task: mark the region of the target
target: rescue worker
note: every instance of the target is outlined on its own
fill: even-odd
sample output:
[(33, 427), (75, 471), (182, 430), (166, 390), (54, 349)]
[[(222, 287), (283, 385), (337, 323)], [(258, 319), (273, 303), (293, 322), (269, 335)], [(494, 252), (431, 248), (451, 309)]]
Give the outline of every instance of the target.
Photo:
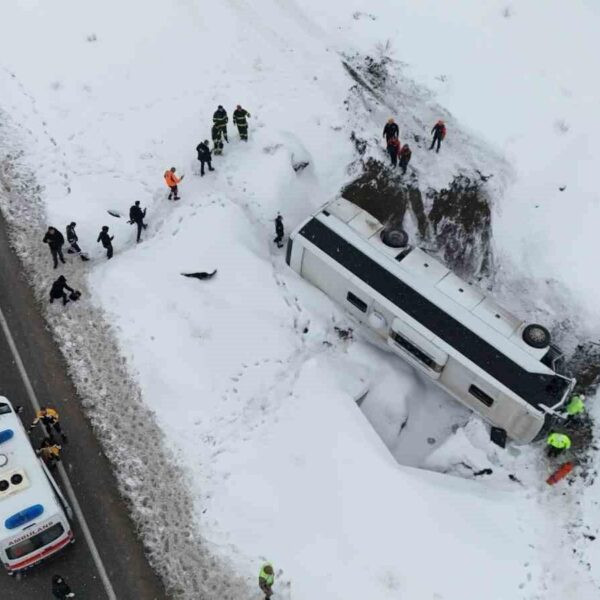
[(144, 207), (143, 211), (140, 206), (140, 201), (135, 201), (134, 205), (130, 207), (129, 218), (129, 223), (137, 226), (137, 241), (139, 244), (141, 235), (142, 229), (146, 229), (148, 225), (143, 222), (146, 215), (146, 210)]
[(103, 246), (107, 252), (107, 259), (111, 259), (113, 255), (113, 250), (112, 241), (114, 238), (114, 236), (110, 236), (108, 232), (109, 228), (108, 226), (103, 226), (99, 235), (96, 242), (101, 242)]
[(62, 430), (59, 419), (60, 419), (59, 414), (54, 408), (42, 406), (39, 411), (37, 411), (34, 419), (28, 429), (28, 434), (35, 428), (38, 423), (41, 423), (45, 429), (48, 438), (52, 441), (54, 441), (53, 430), (59, 435), (64, 443), (68, 441), (66, 436)]
[(388, 143), (390, 139), (394, 138), (399, 136), (399, 129), (393, 118), (389, 118), (383, 130), (383, 135)]
[(47, 243), (49, 247), (53, 261), (54, 267), (56, 269), (58, 265), (58, 257), (63, 264), (65, 264), (65, 262), (62, 250), (65, 241), (63, 235), (54, 227), (50, 226), (47, 231), (43, 239), (43, 243)]
[(397, 137), (393, 137), (388, 140), (387, 145), (387, 151), (390, 157), (391, 163), (393, 167), (397, 166), (398, 155), (400, 150), (400, 141)]
[(164, 176), (165, 181), (170, 190), (169, 194), (168, 199), (180, 200), (178, 193), (178, 184), (183, 180), (184, 176), (183, 174), (180, 178), (175, 175), (176, 169), (175, 167), (171, 167), (169, 170), (165, 171)]
[(40, 456), (48, 468), (52, 470), (61, 459), (61, 454), (62, 446), (54, 442), (49, 438), (44, 438), (40, 447), (35, 453)]
[(204, 142), (199, 143), (197, 147), (196, 147), (198, 159), (201, 163), (201, 176), (204, 176), (205, 172), (204, 165), (207, 164), (210, 172), (216, 170), (213, 168), (211, 163), (212, 157), (211, 151), (209, 145), (209, 140), (205, 140)]
[(213, 115), (213, 126), (215, 126), (220, 130), (222, 135), (226, 142), (228, 142), (227, 128), (228, 118), (227, 113), (222, 105), (219, 105), (217, 109)]
[(74, 294), (75, 290), (67, 285), (66, 279), (64, 275), (60, 275), (53, 283), (50, 291), (50, 303), (53, 303), (55, 299), (63, 299), (63, 305), (66, 305), (69, 301), (65, 289)]
[(584, 405), (585, 396), (582, 394), (574, 394), (570, 399), (566, 407), (567, 418), (567, 422), (575, 421), (582, 416), (585, 411), (585, 403)]
[(399, 166), (402, 170), (402, 174), (405, 174), (412, 155), (412, 152), (407, 144), (406, 144), (401, 147), (399, 158)]
[(237, 125), (238, 131), (240, 135), (241, 140), (248, 141), (248, 126), (247, 119), (251, 116), (249, 112), (241, 107), (242, 106), (238, 104), (235, 111), (233, 113), (233, 123)]
[(284, 230), (283, 221), (282, 217), (280, 213), (278, 213), (275, 222), (275, 226), (276, 236), (273, 241), (277, 246), (279, 248), (284, 247), (282, 242), (284, 235)]
[(216, 155), (222, 155), (223, 151), (222, 131), (217, 125), (213, 125), (211, 131), (211, 135), (213, 143), (214, 153)]
[(437, 142), (437, 146), (436, 153), (439, 153), (440, 147), (442, 141), (445, 137), (446, 133), (446, 127), (443, 120), (439, 120), (434, 126), (431, 131), (433, 135), (432, 142), (429, 150), (433, 149), (436, 142)]
[(561, 433), (555, 432), (551, 432), (547, 439), (548, 450), (547, 453), (548, 457), (555, 457), (567, 450), (571, 447), (571, 441), (568, 435)]
[(66, 234), (70, 247), (67, 252), (71, 254), (79, 254), (82, 261), (88, 261), (89, 257), (82, 251), (78, 244), (78, 237), (75, 231), (76, 222), (72, 222), (66, 226)]
[(71, 589), (60, 575), (54, 575), (52, 578), (52, 592), (54, 597), (59, 600), (67, 600), (71, 598), (75, 598), (75, 594), (71, 590)]
[(272, 565), (269, 563), (265, 563), (261, 568), (259, 575), (259, 586), (262, 591), (265, 595), (265, 600), (269, 600), (273, 593), (272, 587), (274, 583), (274, 571)]

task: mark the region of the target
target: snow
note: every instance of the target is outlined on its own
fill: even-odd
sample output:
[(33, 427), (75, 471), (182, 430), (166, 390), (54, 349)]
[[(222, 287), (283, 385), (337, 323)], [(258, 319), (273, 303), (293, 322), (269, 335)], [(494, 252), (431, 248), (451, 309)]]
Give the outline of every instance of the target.
[[(264, 559), (276, 565), (278, 598), (430, 599), (594, 597), (598, 589), (598, 549), (581, 534), (597, 535), (598, 486), (546, 488), (546, 467), (538, 447), (498, 449), (490, 444), (485, 426), (403, 363), (374, 346), (345, 313), (284, 266), (284, 252), (272, 244), (276, 211), (282, 212), (287, 230), (335, 195), (357, 169), (351, 131), (369, 142), (368, 155), (380, 157), (381, 126), (390, 115), (397, 116), (403, 141), (414, 133), (428, 138), (430, 126), (443, 115), (449, 132), (439, 156), (413, 144), (413, 162), (422, 189), (443, 187), (459, 172), (495, 173), (487, 188), (493, 199), (494, 291), (509, 306), (553, 325), (570, 318), (569, 346), (596, 335), (596, 278), (589, 276), (599, 209), (594, 167), (598, 160), (597, 82), (599, 13), (592, 3), (522, 2), (458, 0), (443, 5), (432, 0), (362, 1), (231, 0), (221, 3), (176, 0), (86, 3), (21, 0), (0, 21), (2, 84), (0, 142), (4, 150), (0, 203), (41, 301), (53, 276), (47, 249), (40, 243), (46, 226), (76, 221), (81, 244), (94, 260), (84, 264), (71, 258), (63, 272), (85, 295), (77, 305), (44, 307), (95, 427), (115, 465), (153, 563), (176, 598), (258, 598), (255, 575)], [(199, 178), (194, 146), (209, 136), (212, 112), (221, 103), (230, 113), (238, 102), (250, 111), (250, 142), (243, 144), (231, 124), (223, 158), (214, 158), (215, 172)], [(391, 57), (396, 83), (390, 83), (387, 96), (359, 89), (344, 65), (363, 55)], [(108, 209), (125, 214), (135, 199), (148, 209), (148, 229), (136, 246), (134, 227), (107, 214)], [(184, 175), (179, 203), (168, 203), (162, 173), (173, 164)], [(115, 236), (115, 257), (108, 262), (95, 238), (104, 223)], [(180, 272), (219, 270), (209, 282), (181, 277)], [(340, 339), (334, 328), (355, 329), (350, 339)], [(308, 160), (308, 168), (295, 173), (292, 162)], [(493, 475), (473, 478), (473, 472), (492, 467)]]

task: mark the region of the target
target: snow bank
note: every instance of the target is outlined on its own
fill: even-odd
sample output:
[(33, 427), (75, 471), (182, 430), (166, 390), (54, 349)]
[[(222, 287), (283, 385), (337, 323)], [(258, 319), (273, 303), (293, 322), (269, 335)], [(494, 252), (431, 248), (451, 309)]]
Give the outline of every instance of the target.
[[(491, 173), (498, 289), (507, 298), (519, 291), (525, 315), (539, 295), (550, 322), (560, 320), (557, 309), (572, 310), (574, 289), (585, 290), (577, 306), (589, 311), (593, 283), (587, 275), (594, 237), (582, 236), (568, 251), (555, 245), (557, 224), (569, 239), (577, 237), (579, 223), (557, 207), (569, 189), (577, 213), (592, 221), (596, 209), (589, 169), (577, 183), (571, 170), (548, 172), (572, 164), (556, 140), (569, 138), (579, 150), (594, 132), (584, 128), (598, 94), (562, 60), (589, 44), (598, 16), (582, 3), (566, 6), (550, 1), (541, 36), (535, 3), (478, 3), (462, 0), (447, 7), (428, 1), (362, 2), (227, 1), (223, 3), (108, 1), (91, 7), (67, 0), (48, 4), (30, 0), (12, 8), (10, 18), (0, 19), (0, 46), (3, 50), (2, 146), (16, 148), (4, 162), (2, 208), (13, 226), (13, 238), (42, 298), (52, 277), (47, 249), (38, 243), (48, 222), (60, 227), (74, 219), (92, 263), (69, 262), (64, 272), (86, 296), (79, 305), (44, 309), (69, 362), (82, 398), (115, 466), (154, 563), (177, 598), (249, 598), (261, 560), (271, 559), (278, 570), (277, 589), (283, 598), (440, 598), (539, 598), (570, 587), (582, 598), (595, 588), (596, 572), (588, 573), (584, 556), (570, 552), (597, 499), (586, 494), (585, 511), (575, 503), (573, 490), (554, 496), (543, 487), (544, 468), (534, 449), (499, 451), (490, 447), (481, 424), (395, 359), (370, 346), (356, 330), (353, 340), (339, 340), (334, 328), (354, 326), (331, 302), (284, 267), (283, 252), (271, 245), (275, 213), (281, 209), (288, 229), (340, 190), (356, 157), (351, 130), (365, 138), (374, 157), (383, 121), (393, 114), (399, 119), (402, 139), (420, 138), (412, 162), (423, 188), (443, 186), (462, 171)], [(209, 135), (212, 111), (221, 103), (230, 111), (240, 101), (250, 112), (250, 142), (242, 144), (232, 127), (224, 158), (214, 160), (216, 172), (198, 178), (194, 147)], [(359, 88), (348, 67), (354, 55), (393, 54), (393, 100)], [(148, 209), (149, 227), (140, 246), (126, 221), (107, 216), (108, 208), (125, 212), (136, 198)], [(439, 156), (422, 149), (430, 127), (441, 114), (449, 123), (448, 137)], [(185, 175), (179, 204), (167, 203), (161, 173), (173, 164)], [(494, 467), (493, 477), (474, 481), (397, 465), (386, 446), (401, 463), (470, 476), (469, 470)], [(104, 223), (115, 236), (116, 256), (108, 263), (94, 239)], [(563, 16), (566, 30), (584, 22), (574, 51), (556, 29)], [(219, 270), (210, 282), (182, 278), (181, 271)], [(548, 199), (542, 219), (525, 200), (542, 194)], [(367, 380), (372, 392), (361, 402), (368, 421), (354, 403)], [(24, 42), (33, 37), (44, 53), (34, 55)], [(557, 286), (531, 284), (540, 276), (555, 278)], [(573, 95), (557, 95), (563, 75)], [(291, 165), (300, 158), (310, 165), (297, 173)], [(560, 173), (568, 189), (553, 192)], [(534, 31), (540, 52), (529, 52)], [(500, 153), (517, 165), (513, 174)], [(554, 125), (558, 112), (568, 125)]]

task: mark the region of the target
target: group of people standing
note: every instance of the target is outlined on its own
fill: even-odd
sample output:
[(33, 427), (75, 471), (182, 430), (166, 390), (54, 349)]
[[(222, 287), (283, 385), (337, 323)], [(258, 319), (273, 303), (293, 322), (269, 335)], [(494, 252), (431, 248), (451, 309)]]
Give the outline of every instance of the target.
[[(221, 155), (223, 152), (223, 138), (228, 144), (227, 125), (229, 120), (227, 112), (222, 105), (219, 105), (213, 116), (213, 124), (211, 132), (215, 155)], [(252, 115), (238, 103), (233, 113), (233, 122), (237, 127), (241, 140), (248, 141), (248, 123), (247, 119)], [(208, 145), (208, 140), (205, 140), (204, 144)]]
[[(399, 128), (393, 118), (390, 118), (384, 127), (382, 136), (386, 138), (387, 150), (390, 157), (391, 165), (394, 167), (399, 166), (402, 170), (402, 174), (405, 174), (413, 152), (407, 144), (402, 145), (399, 139)], [(435, 145), (437, 144), (436, 152), (439, 152), (441, 144), (446, 135), (446, 127), (443, 120), (438, 120), (431, 130), (432, 138), (431, 147), (428, 149), (433, 150)]]

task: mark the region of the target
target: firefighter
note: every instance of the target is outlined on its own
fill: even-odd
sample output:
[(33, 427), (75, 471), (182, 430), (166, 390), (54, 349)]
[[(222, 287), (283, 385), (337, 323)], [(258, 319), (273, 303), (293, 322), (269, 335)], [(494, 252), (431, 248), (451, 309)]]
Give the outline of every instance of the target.
[(170, 200), (180, 200), (178, 193), (178, 184), (183, 180), (184, 176), (183, 174), (180, 178), (176, 176), (176, 168), (172, 166), (169, 170), (165, 171), (164, 175), (165, 183), (169, 187), (170, 191), (168, 198)]
[(40, 456), (48, 468), (52, 470), (61, 459), (61, 454), (62, 446), (54, 442), (49, 438), (44, 438), (40, 447), (35, 453)]
[(443, 120), (439, 120), (434, 126), (431, 131), (433, 135), (432, 142), (429, 150), (432, 150), (437, 141), (437, 146), (436, 153), (439, 153), (441, 143), (444, 139), (446, 134), (446, 127)]
[(227, 128), (228, 118), (227, 113), (222, 105), (219, 105), (217, 109), (213, 115), (213, 126), (218, 128), (226, 142), (228, 142)]
[(399, 136), (399, 129), (393, 118), (390, 118), (384, 127), (383, 132), (383, 136), (386, 138), (386, 142), (389, 143), (389, 139), (396, 138)]
[(405, 174), (407, 169), (408, 164), (411, 158), (412, 152), (407, 144), (404, 144), (401, 149), (399, 155), (400, 159), (399, 162), (399, 166), (402, 170), (402, 174)]
[(211, 132), (211, 135), (213, 143), (213, 150), (215, 155), (222, 155), (223, 151), (222, 131), (217, 125), (213, 125)]
[(34, 419), (28, 429), (28, 434), (40, 423), (42, 424), (48, 438), (53, 442), (54, 440), (53, 430), (60, 436), (63, 443), (67, 443), (67, 437), (62, 430), (60, 423), (60, 419), (59, 414), (55, 408), (42, 406), (39, 411), (37, 411)]
[(261, 590), (265, 595), (265, 600), (269, 600), (274, 593), (272, 587), (274, 583), (274, 571), (272, 565), (269, 563), (265, 563), (261, 568), (259, 575), (259, 586)]
[(282, 217), (280, 213), (278, 213), (275, 222), (275, 226), (276, 236), (272, 242), (276, 243), (278, 248), (283, 248), (283, 244), (282, 242), (284, 235), (284, 230), (283, 221)]
[(248, 141), (248, 126), (247, 119), (251, 116), (249, 112), (243, 108), (238, 104), (235, 111), (233, 113), (233, 123), (237, 126), (240, 136), (241, 140)]
[(563, 433), (555, 432), (551, 432), (547, 439), (548, 450), (547, 453), (548, 457), (556, 457), (571, 447), (571, 441), (568, 435)]

